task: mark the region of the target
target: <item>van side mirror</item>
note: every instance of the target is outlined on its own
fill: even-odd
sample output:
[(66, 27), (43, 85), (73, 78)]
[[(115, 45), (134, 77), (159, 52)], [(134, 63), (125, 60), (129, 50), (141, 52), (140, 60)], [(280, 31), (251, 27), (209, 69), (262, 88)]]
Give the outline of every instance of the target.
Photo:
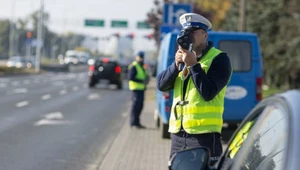
[(199, 147), (195, 148), (192, 148), (184, 150), (178, 152), (173, 156), (169, 162), (169, 170), (204, 170), (208, 169), (209, 165), (209, 159), (210, 157), (208, 148), (204, 147)]

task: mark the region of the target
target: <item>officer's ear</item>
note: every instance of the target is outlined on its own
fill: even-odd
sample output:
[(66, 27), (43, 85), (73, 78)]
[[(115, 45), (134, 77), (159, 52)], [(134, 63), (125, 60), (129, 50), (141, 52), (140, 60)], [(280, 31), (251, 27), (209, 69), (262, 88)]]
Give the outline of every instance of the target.
[(208, 38), (208, 34), (205, 30), (204, 35), (205, 40), (206, 42)]

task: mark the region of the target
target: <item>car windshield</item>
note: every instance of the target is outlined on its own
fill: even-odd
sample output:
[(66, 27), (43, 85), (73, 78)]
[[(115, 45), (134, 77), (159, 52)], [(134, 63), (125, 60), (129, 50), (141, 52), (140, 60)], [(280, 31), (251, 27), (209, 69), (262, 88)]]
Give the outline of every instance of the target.
[(18, 57), (13, 57), (9, 58), (9, 61), (14, 61), (19, 62), (17, 61), (21, 62), (22, 60), (22, 58)]

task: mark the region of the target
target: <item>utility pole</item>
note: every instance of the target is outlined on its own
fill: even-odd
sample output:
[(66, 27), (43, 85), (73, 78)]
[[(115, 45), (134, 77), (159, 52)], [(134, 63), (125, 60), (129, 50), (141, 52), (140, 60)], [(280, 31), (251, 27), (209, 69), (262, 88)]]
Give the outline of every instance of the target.
[(13, 0), (12, 3), (11, 17), (10, 21), (10, 25), (9, 40), (9, 57), (12, 57), (14, 54), (15, 47), (14, 46), (15, 39), (14, 38), (14, 20), (15, 4), (15, 0)]
[(36, 62), (35, 67), (35, 72), (39, 72), (40, 71), (40, 67), (41, 49), (43, 43), (42, 42), (42, 34), (43, 18), (43, 12), (44, 4), (44, 0), (41, 0), (40, 3), (41, 3), (40, 10), (38, 15), (38, 19), (37, 36), (36, 53), (35, 64)]
[(239, 19), (238, 30), (242, 32), (242, 31), (246, 31), (246, 0), (240, 0), (239, 16)]

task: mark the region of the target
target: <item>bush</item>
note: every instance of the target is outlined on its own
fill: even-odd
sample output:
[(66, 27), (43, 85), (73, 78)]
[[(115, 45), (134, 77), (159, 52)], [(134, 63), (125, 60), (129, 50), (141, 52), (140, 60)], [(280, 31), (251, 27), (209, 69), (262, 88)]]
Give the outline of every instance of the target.
[(20, 68), (10, 67), (4, 66), (0, 66), (0, 73), (3, 74), (12, 74), (27, 73), (34, 73), (34, 68)]

